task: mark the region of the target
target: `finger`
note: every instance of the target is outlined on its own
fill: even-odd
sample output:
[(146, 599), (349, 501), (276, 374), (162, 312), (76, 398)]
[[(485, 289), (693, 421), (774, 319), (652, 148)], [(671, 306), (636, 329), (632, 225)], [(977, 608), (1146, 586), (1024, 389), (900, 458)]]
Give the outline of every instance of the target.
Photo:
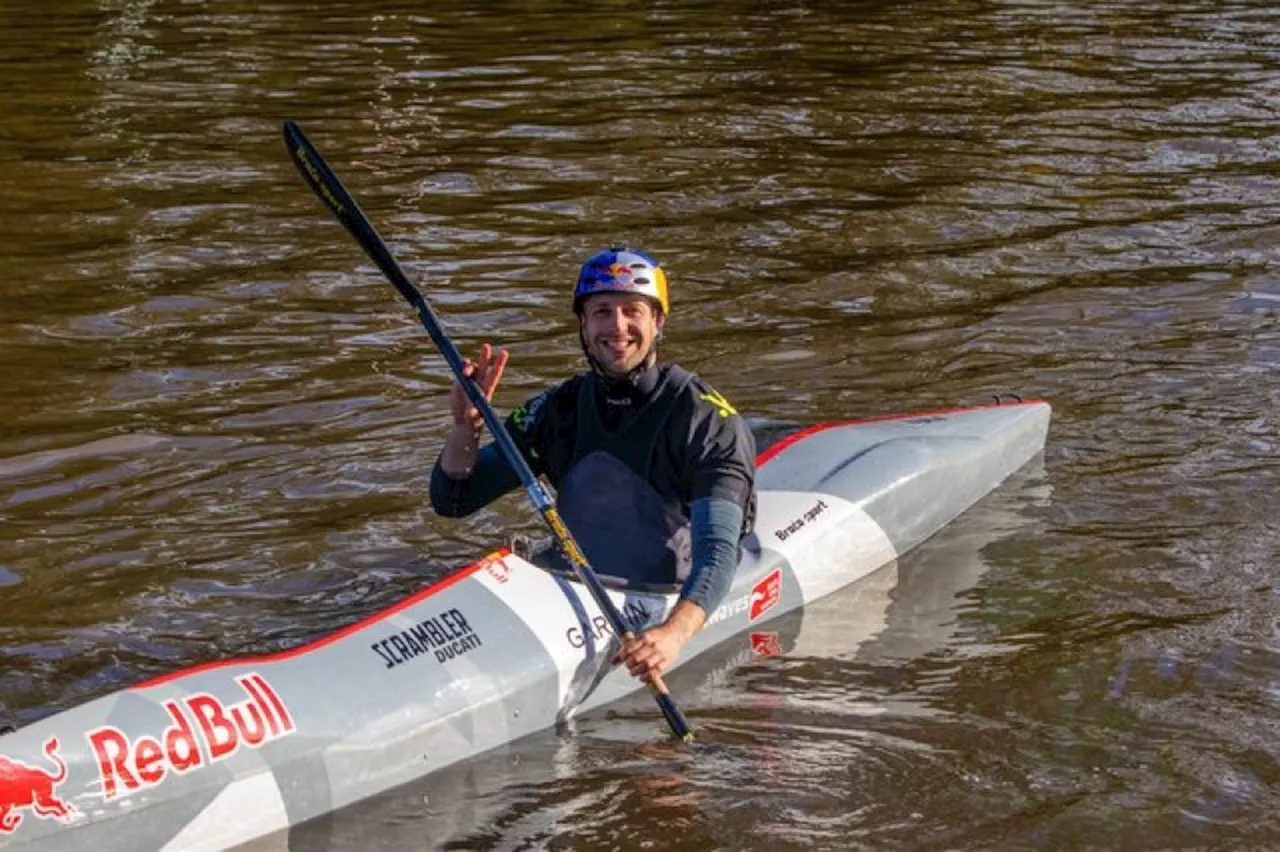
[(629, 662), (636, 648), (636, 644), (634, 638), (627, 638), (622, 641), (621, 646), (614, 655), (612, 659), (614, 665), (618, 665), (625, 662)]
[(661, 672), (661, 667), (655, 664), (650, 663), (630, 666), (629, 669), (631, 675), (646, 682), (650, 680)]
[(628, 668), (632, 675), (639, 677), (653, 669), (661, 660), (660, 656), (652, 646), (638, 648), (626, 658)]
[(501, 376), (502, 368), (500, 354), (490, 350), (488, 359), (485, 364), (484, 376), (479, 382), (481, 388), (487, 399), (491, 399), (494, 390)]
[(508, 350), (502, 349), (497, 352), (486, 376), (486, 397), (491, 398), (493, 392), (499, 384), (509, 358)]
[(639, 671), (632, 673), (636, 678), (645, 683), (651, 682), (659, 673), (659, 668), (654, 665), (643, 666)]
[(622, 645), (614, 656), (612, 661), (614, 666), (625, 664), (630, 669), (642, 647), (640, 641), (635, 637), (629, 637), (624, 639)]

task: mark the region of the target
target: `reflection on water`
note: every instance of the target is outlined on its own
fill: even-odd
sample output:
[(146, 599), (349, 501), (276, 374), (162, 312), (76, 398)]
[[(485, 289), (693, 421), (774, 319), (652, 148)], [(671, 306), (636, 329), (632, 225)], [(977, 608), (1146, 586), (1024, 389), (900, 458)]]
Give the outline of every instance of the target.
[[(1095, 3), (1070, 8), (1043, 2), (653, 4), (600, 11), (534, 4), (365, 2), (271, 5), (49, 0), (38, 16), (14, 3), (0, 8), (4, 109), (0, 111), (0, 252), (8, 272), (0, 282), (0, 712), (21, 722), (185, 664), (294, 646), (396, 601), (537, 519), (517, 495), (464, 522), (441, 522), (424, 507), (425, 476), (447, 426), (447, 373), (408, 311), (296, 178), (278, 140), (281, 119), (296, 118), (332, 160), (466, 350), (489, 338), (514, 352), (498, 405), (504, 412), (581, 364), (566, 295), (577, 261), (602, 243), (624, 238), (651, 247), (671, 270), (674, 307), (665, 352), (704, 377), (763, 429), (979, 401), (1007, 392), (1050, 398), (1056, 409), (1046, 464), (1053, 495), (1034, 522), (984, 547), (985, 574), (884, 575), (882, 615), (860, 622), (867, 639), (847, 655), (822, 653), (838, 620), (814, 611), (795, 636), (778, 663), (735, 663), (700, 684), (699, 711), (723, 739), (713, 765), (733, 786), (684, 773), (717, 816), (757, 811), (769, 842), (994, 848), (1074, 844), (1080, 836), (1110, 847), (1269, 846), (1278, 827), (1273, 733), (1277, 539), (1277, 284), (1271, 269), (1280, 230), (1275, 188), (1277, 40), (1273, 8), (1260, 0)], [(620, 746), (632, 711), (582, 734), (588, 767), (571, 760), (558, 827), (537, 827), (548, 800), (539, 774), (501, 832), (606, 843), (678, 820), (685, 790), (647, 793), (631, 779), (654, 775)], [(748, 796), (747, 754), (788, 764), (789, 746), (813, 759), (808, 772), (778, 770), (770, 803)], [(689, 844), (728, 842), (690, 820)], [(777, 714), (809, 695), (803, 726)], [(1214, 682), (1193, 675), (1234, 648)]]

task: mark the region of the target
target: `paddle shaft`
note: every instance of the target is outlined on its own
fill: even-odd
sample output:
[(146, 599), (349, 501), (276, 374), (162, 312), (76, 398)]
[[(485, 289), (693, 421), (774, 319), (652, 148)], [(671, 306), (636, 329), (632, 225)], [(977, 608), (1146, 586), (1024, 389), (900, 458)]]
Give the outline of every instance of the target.
[[(529, 497), (551, 530), (568, 560), (617, 635), (627, 640), (635, 633), (610, 598), (577, 543), (559, 515), (554, 501), (541, 481), (536, 477), (478, 384), (465, 373), (465, 362), (420, 291), (409, 279), (383, 240), (353, 198), (295, 122), (285, 121), (283, 131), (287, 149), (303, 179), (416, 311), (423, 326), (443, 356), (472, 404), (481, 414), (498, 447), (521, 481)], [(648, 682), (658, 705), (673, 733), (682, 741), (692, 741), (693, 734), (688, 722), (675, 704), (661, 678), (656, 676)]]

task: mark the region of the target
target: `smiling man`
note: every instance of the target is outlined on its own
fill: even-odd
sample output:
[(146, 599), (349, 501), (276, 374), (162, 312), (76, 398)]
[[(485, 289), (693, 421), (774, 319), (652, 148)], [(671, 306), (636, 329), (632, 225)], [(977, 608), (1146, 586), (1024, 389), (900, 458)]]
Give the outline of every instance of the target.
[[(739, 557), (741, 540), (752, 528), (755, 512), (755, 442), (743, 419), (721, 395), (678, 365), (659, 363), (657, 350), (670, 309), (665, 271), (649, 253), (628, 246), (614, 246), (594, 254), (582, 267), (572, 296), (581, 345), (590, 368), (530, 399), (507, 419), (507, 428), (534, 472), (546, 476), (557, 490), (558, 510), (597, 572), (640, 583), (680, 584), (679, 600), (666, 620), (626, 644), (617, 660), (643, 681), (668, 669), (728, 592)], [(456, 383), (451, 396), (454, 423), (431, 476), (432, 508), (446, 517), (468, 515), (521, 484), (494, 444), (479, 448), (483, 420)], [(490, 399), (505, 368), (509, 355), (486, 344), (465, 370)]]

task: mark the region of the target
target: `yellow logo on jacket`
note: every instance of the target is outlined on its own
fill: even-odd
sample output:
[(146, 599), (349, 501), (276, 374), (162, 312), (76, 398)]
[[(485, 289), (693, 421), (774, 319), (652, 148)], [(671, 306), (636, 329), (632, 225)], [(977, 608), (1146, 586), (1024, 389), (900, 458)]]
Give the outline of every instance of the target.
[(699, 399), (709, 403), (717, 409), (721, 417), (727, 417), (738, 414), (737, 410), (718, 392), (713, 390), (707, 393), (703, 393), (699, 395)]

